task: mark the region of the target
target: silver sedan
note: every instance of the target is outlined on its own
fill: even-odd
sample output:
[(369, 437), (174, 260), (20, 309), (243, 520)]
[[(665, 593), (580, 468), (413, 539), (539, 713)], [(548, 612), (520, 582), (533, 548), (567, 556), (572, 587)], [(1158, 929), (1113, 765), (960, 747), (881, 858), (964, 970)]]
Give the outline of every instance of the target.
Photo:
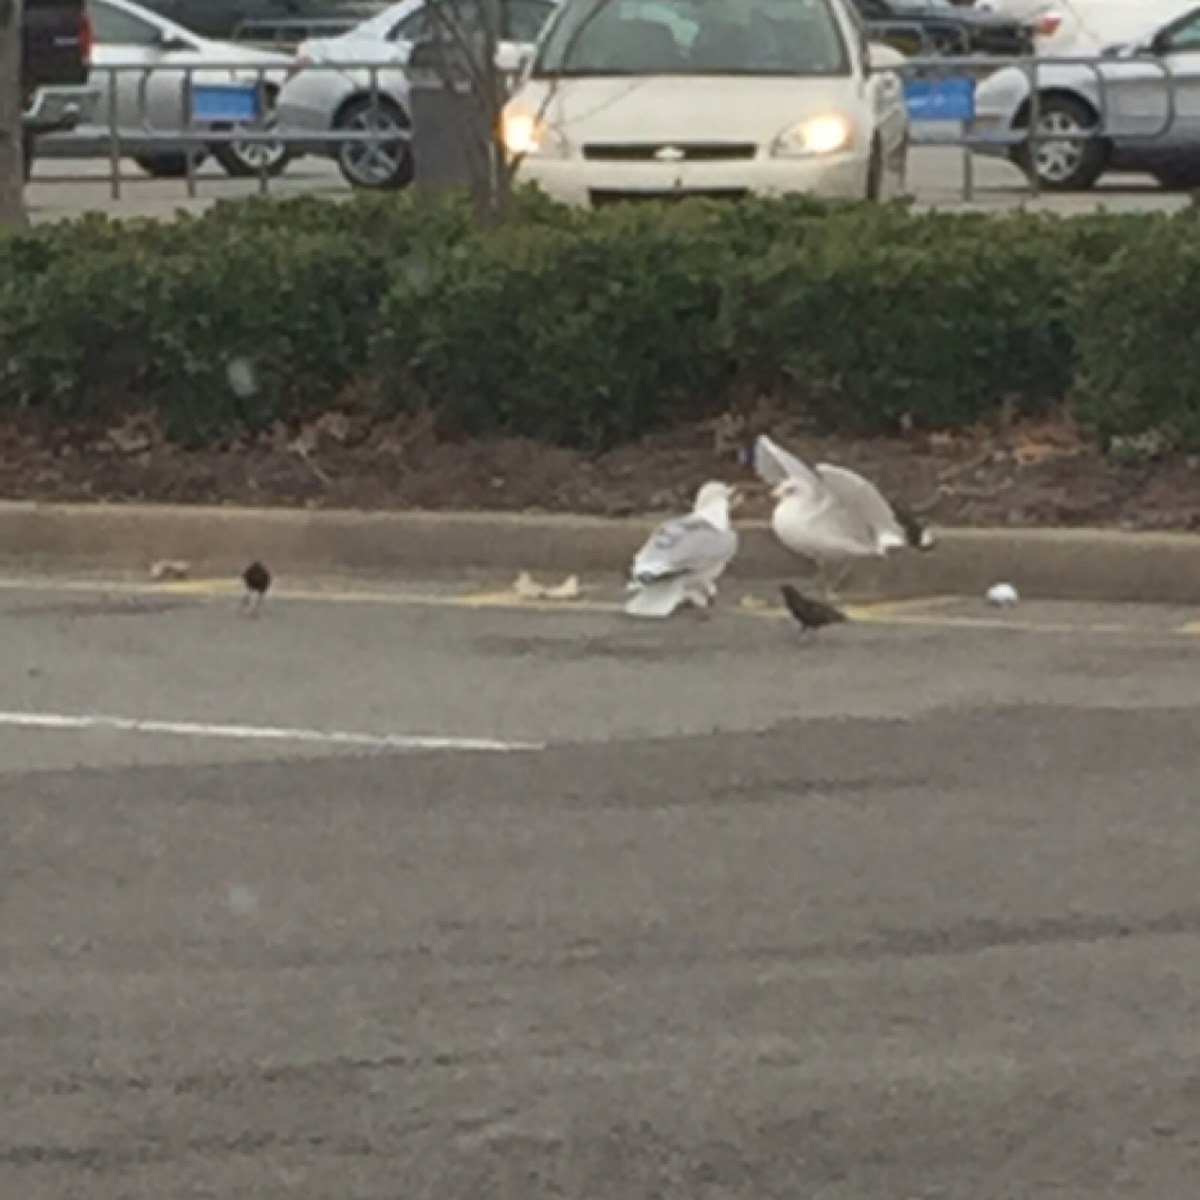
[[(1061, 191), (1090, 189), (1106, 172), (1151, 173), (1164, 187), (1200, 187), (1200, 6), (1182, 3), (1169, 20), (1149, 24), (1140, 37), (1125, 45), (1111, 48), (1095, 65), (1047, 62), (1036, 71), (1037, 101), (1034, 106), (1029, 75), (1019, 67), (1004, 68), (987, 77), (975, 91), (975, 119), (970, 129), (982, 153), (1009, 157), (1029, 173), (1035, 172), (1042, 188)], [(1031, 152), (1026, 139), (1032, 111), (1036, 112), (1037, 139)]]
[[(95, 37), (89, 82), (90, 101), (80, 123), (70, 132), (51, 134), (39, 140), (38, 153), (53, 157), (84, 157), (108, 153), (114, 132), (121, 148), (151, 175), (172, 176), (185, 174), (189, 149), (197, 160), (210, 151), (231, 176), (282, 172), (290, 156), (286, 146), (262, 141), (191, 143), (179, 137), (189, 129), (187, 80), (192, 81), (192, 130), (233, 130), (243, 125), (269, 126), (271, 99), (284, 77), (290, 59), (278, 53), (206, 39), (128, 0), (89, 0), (88, 11)], [(231, 107), (224, 115), (200, 111), (200, 97), (206, 92)]]
[[(408, 137), (411, 124), (408, 81), (405, 70), (415, 44), (428, 39), (432, 31), (425, 0), (402, 0), (342, 35), (302, 42), (278, 99), (277, 112), (280, 128), (291, 134), (311, 133), (313, 141), (301, 143), (307, 151), (334, 157), (346, 181), (355, 187), (382, 189), (406, 187), (413, 179), (413, 163)], [(513, 67), (530, 48), (556, 5), (555, 0), (502, 0), (501, 11), (505, 37), (499, 48), (500, 68)], [(370, 139), (331, 141), (326, 135), (346, 132), (373, 135)]]

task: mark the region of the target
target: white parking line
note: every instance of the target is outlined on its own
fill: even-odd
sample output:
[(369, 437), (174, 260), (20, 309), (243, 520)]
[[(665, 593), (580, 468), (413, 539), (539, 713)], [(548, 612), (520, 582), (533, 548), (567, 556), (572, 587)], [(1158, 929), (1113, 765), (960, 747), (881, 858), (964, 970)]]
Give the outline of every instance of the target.
[(0, 726), (48, 731), (77, 731), (104, 730), (123, 733), (251, 741), (295, 742), (383, 749), (419, 751), (445, 750), (506, 752), (535, 751), (545, 748), (544, 744), (526, 742), (446, 736), (385, 734), (160, 720), (90, 714), (84, 715), (32, 712), (0, 712)]

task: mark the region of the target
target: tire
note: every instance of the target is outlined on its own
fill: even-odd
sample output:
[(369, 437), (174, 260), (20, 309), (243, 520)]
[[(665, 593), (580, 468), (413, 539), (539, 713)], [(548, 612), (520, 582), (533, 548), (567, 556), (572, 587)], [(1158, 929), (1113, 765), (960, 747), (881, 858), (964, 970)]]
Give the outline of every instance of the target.
[[(258, 178), (263, 172), (272, 179), (284, 173), (294, 156), (285, 143), (225, 143), (215, 144), (210, 147), (212, 155), (231, 178)], [(272, 109), (278, 93), (273, 89), (267, 89), (267, 103)], [(223, 131), (235, 130), (237, 126), (220, 126)]]
[[(374, 190), (396, 190), (409, 186), (414, 179), (414, 163), (410, 142), (405, 138), (378, 146), (347, 142), (335, 143), (334, 156), (343, 177), (352, 188)], [(388, 97), (380, 97), (374, 106), (370, 96), (361, 96), (347, 102), (335, 117), (335, 130), (364, 132), (371, 129), (386, 131), (393, 128), (406, 133), (411, 129), (411, 121), (402, 108)]]
[[(1055, 141), (1051, 139), (1039, 143), (1036, 153), (1037, 160), (1036, 173), (1039, 186), (1046, 191), (1086, 191), (1094, 185), (1107, 168), (1110, 156), (1110, 145), (1103, 139)], [(1098, 117), (1087, 104), (1072, 96), (1050, 94), (1040, 99), (1038, 114), (1039, 135), (1059, 133), (1081, 133), (1096, 126)], [(1028, 146), (1021, 146), (1014, 154), (1014, 161), (1031, 177), (1036, 171)], [(1027, 109), (1023, 121), (1028, 124), (1029, 115)]]
[(265, 158), (265, 174), (270, 178), (278, 177), (286, 171), (294, 156), (286, 145), (267, 143), (224, 143), (210, 147), (213, 156), (230, 178), (258, 178), (263, 173), (263, 165), (255, 160), (259, 154)]
[[(165, 152), (134, 155), (133, 160), (140, 169), (152, 178), (161, 179), (179, 179), (187, 176), (187, 155), (182, 152)], [(195, 158), (197, 168), (208, 155), (202, 152)]]

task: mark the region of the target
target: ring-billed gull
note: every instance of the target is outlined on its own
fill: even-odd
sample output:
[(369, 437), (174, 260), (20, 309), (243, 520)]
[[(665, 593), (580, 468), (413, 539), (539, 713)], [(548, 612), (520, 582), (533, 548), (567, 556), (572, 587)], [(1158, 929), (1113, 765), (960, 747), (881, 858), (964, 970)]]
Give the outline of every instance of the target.
[(730, 512), (736, 500), (736, 490), (722, 482), (710, 480), (698, 490), (692, 514), (667, 520), (655, 529), (633, 559), (625, 612), (632, 616), (658, 618), (669, 617), (685, 600), (705, 609), (716, 596), (716, 582), (738, 550), (738, 536), (731, 523)]
[(889, 502), (869, 480), (846, 468), (820, 462), (813, 468), (763, 434), (755, 441), (754, 466), (758, 475), (770, 486), (777, 501), (771, 521), (773, 531), (785, 547), (816, 563), (822, 576), (833, 563), (844, 563), (848, 571), (856, 559), (886, 557), (890, 552), (907, 547), (927, 551), (936, 545), (931, 531), (907, 510)]

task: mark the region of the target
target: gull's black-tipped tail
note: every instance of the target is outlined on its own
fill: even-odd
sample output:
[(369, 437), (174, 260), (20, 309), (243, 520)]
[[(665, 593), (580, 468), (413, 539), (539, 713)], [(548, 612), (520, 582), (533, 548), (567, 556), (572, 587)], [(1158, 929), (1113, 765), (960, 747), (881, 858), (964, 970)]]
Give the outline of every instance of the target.
[(931, 530), (908, 508), (896, 502), (891, 502), (892, 509), (903, 530), (908, 543), (911, 548), (924, 552), (934, 549), (936, 542)]
[(780, 590), (786, 607), (796, 621), (806, 630), (814, 630), (833, 624), (847, 622), (848, 618), (845, 613), (832, 606), (805, 595), (791, 584), (783, 584)]

